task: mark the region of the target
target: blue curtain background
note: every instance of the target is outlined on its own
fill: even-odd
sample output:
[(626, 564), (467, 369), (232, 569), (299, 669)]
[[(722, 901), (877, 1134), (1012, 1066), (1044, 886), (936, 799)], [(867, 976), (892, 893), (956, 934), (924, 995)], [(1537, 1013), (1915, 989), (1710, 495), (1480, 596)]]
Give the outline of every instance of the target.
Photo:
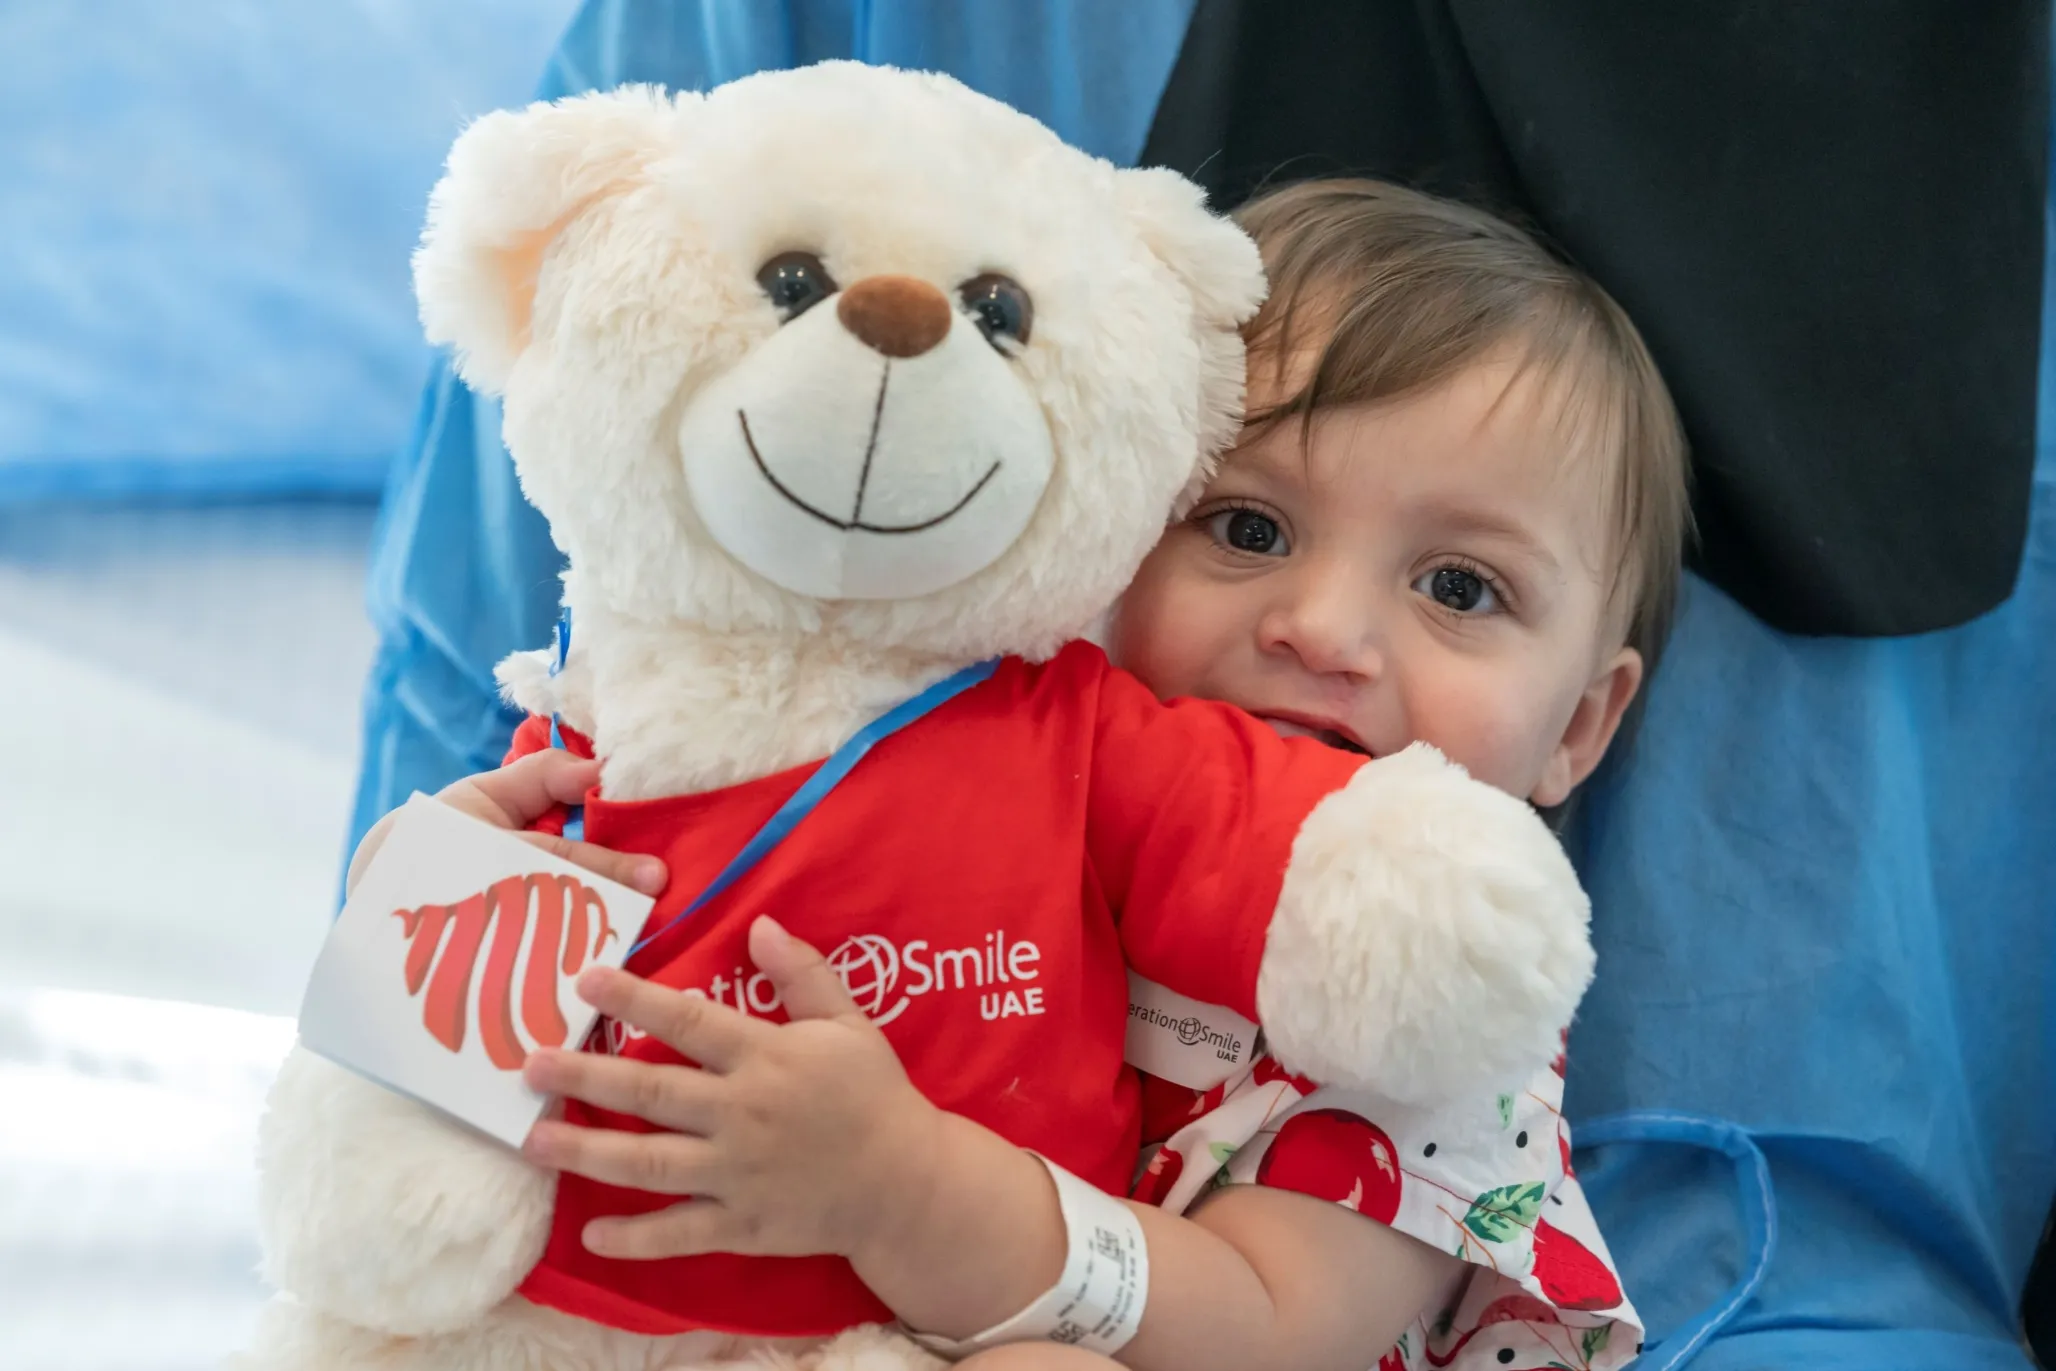
[[(1760, 1293), (1701, 1367), (2023, 1368), (2015, 1309), (2056, 1182), (2056, 693), (2056, 358), (2045, 342), (2031, 526), (2016, 594), (1996, 611), (1955, 630), (1895, 641), (1801, 641), (1769, 631), (1704, 582), (1693, 581), (1637, 747), (1594, 784), (1576, 841), (1594, 905), (1601, 971), (1572, 1038), (1567, 1106), (1574, 1119), (1629, 1108), (1681, 1108), (1748, 1125), (1770, 1160), (1782, 1222), (1781, 1248)], [(1641, 1308), (1660, 1332), (1713, 1300), (1737, 1275), (1742, 1255), (1726, 1168), (1694, 1155), (1625, 1146), (1587, 1161), (1586, 1179)], [(2056, 324), (2056, 294), (2045, 286), (2044, 340)]]
[(430, 184), (465, 119), (525, 97), (574, 0), (336, 0), (316, 5), (256, 0), (67, 0), (0, 5), (0, 53), (11, 57), (0, 91), (0, 502), (85, 495), (377, 493), (428, 359), (411, 306), (407, 262)]

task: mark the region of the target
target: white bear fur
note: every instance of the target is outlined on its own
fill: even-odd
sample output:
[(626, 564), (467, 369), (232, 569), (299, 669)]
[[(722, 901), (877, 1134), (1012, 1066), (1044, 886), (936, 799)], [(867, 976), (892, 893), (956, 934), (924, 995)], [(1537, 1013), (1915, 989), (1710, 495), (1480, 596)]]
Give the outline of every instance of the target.
[[(1042, 126), (943, 77), (835, 64), (748, 78), (702, 96), (630, 89), (487, 116), (462, 135), (434, 197), (415, 276), (429, 338), (452, 346), (467, 381), (505, 397), (504, 434), (525, 488), (570, 560), (564, 591), (576, 627), (568, 669), (552, 677), (549, 653), (517, 654), (499, 672), (507, 697), (593, 737), (609, 796), (631, 800), (729, 785), (821, 757), (882, 710), (967, 662), (1007, 652), (1038, 660), (1097, 625), (1162, 529), (1197, 492), (1239, 420), (1244, 355), (1236, 329), (1262, 299), (1261, 263), (1246, 236), (1205, 212), (1198, 190), (1167, 171), (1122, 171), (1065, 147)], [(1048, 427), (1055, 463), (1026, 529), (977, 573), (932, 593), (891, 600), (819, 600), (783, 588), (723, 551), (689, 494), (675, 435), (696, 394), (748, 361), (781, 323), (754, 281), (761, 262), (796, 247), (818, 252), (842, 286), (876, 274), (909, 275), (944, 289), (981, 271), (1004, 270), (1034, 291), (1034, 328), (991, 383), (1022, 386)], [(1584, 897), (1554, 841), (1532, 813), (1422, 749), (1373, 763), (1316, 809), (1297, 839), (1258, 986), (1271, 1046), (1295, 1071), (1408, 1100), (1517, 1081), (1551, 1060), (1591, 970)], [(251, 1371), (653, 1371), (730, 1363), (875, 1371), (935, 1363), (901, 1336), (863, 1329), (817, 1345), (638, 1337), (539, 1310), (513, 1294), (548, 1232), (552, 1184), (513, 1153), (299, 1051), (282, 1074), (263, 1121), (261, 1190), (267, 1274), (280, 1290), (243, 1365)]]
[[(1473, 782), (1425, 743), (1365, 764), (1347, 787), (1320, 802), (1298, 833), (1257, 982), (1259, 1014), (1270, 1048), (1288, 1068), (1326, 1083), (1358, 1083), (1400, 1103), (1428, 1104), (1488, 1083), (1519, 1080), (1559, 1052), (1561, 1028), (1592, 978), (1595, 954), (1582, 932), (1586, 912), (1575, 874), (1559, 842), (1519, 799)], [(1365, 1079), (1365, 1063), (1377, 1063), (1374, 1078)]]
[(471, 1326), (504, 1298), (541, 1257), (554, 1197), (554, 1179), (505, 1147), (296, 1046), (285, 1061), (271, 1092), (259, 1137), (260, 1219), (266, 1281), (336, 1319), (409, 1337), (446, 1332)]

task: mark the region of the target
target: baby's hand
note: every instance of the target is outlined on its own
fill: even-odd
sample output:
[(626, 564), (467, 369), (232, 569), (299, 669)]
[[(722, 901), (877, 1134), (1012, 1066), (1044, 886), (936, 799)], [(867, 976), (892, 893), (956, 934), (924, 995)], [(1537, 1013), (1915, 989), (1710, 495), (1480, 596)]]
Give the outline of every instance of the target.
[[(662, 892), (668, 878), (664, 862), (653, 856), (627, 854), (550, 834), (525, 830), (559, 804), (578, 805), (599, 779), (600, 764), (554, 748), (535, 752), (499, 769), (464, 778), (438, 793), (437, 800), (494, 826), (518, 831), (523, 839), (599, 875), (653, 896)], [(386, 839), (394, 814), (387, 814), (364, 836), (350, 862), (345, 891), (353, 890), (367, 864)]]
[(552, 1049), (531, 1054), (524, 1073), (530, 1087), (638, 1117), (674, 1132), (639, 1134), (545, 1120), (536, 1125), (523, 1149), (534, 1162), (610, 1184), (691, 1198), (665, 1210), (637, 1217), (595, 1219), (583, 1239), (591, 1251), (613, 1258), (650, 1259), (711, 1252), (777, 1256), (850, 1255), (863, 1243), (876, 1242), (937, 1146), (939, 1112), (913, 1087), (891, 1047), (817, 951), (762, 917), (750, 928), (750, 957), (776, 988), (792, 1022), (777, 1026), (702, 997), (689, 997), (619, 971), (595, 968), (580, 978), (579, 993), (604, 1014), (641, 1028), (702, 1067), (660, 1064)]

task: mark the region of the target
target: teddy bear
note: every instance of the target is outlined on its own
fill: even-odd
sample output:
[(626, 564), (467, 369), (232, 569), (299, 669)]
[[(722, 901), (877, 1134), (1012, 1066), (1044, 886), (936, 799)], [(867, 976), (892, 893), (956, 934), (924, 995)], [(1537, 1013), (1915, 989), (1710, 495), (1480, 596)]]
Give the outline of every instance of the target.
[[(581, 819), (588, 840), (666, 855), (673, 875), (630, 970), (750, 1014), (779, 1009), (746, 960), (745, 925), (764, 911), (829, 952), (925, 1093), (1110, 1191), (1125, 1192), (1137, 1159), (1137, 1089), (1122, 1056), (1130, 972), (1259, 1021), (1269, 1053), (1295, 1071), (1408, 1100), (1523, 1078), (1550, 1058), (1591, 973), (1586, 901), (1558, 845), (1532, 811), (1420, 747), (1379, 759), (1286, 737), (1224, 705), (1158, 701), (1086, 641), (1166, 525), (1190, 505), (1240, 421), (1244, 323), (1265, 290), (1255, 245), (1174, 172), (1119, 168), (1071, 148), (1035, 121), (942, 76), (831, 62), (681, 95), (634, 87), (489, 115), (462, 133), (434, 195), (414, 274), (425, 327), (475, 388), (504, 397), (503, 438), (562, 552), (569, 641), (504, 663), (503, 693), (531, 716), (523, 746), (566, 745), (602, 759)], [(260, 1208), (271, 1302), (243, 1365), (273, 1371), (680, 1368), (738, 1361), (832, 1368), (932, 1365), (838, 1258), (606, 1262), (579, 1247), (580, 1217), (662, 1203), (551, 1175), (423, 1107), (297, 1048), (274, 1085), (260, 1135)], [(688, 902), (771, 814), (873, 722), (914, 700), (933, 708), (875, 746), (750, 873), (702, 908)], [(661, 1043), (606, 1039), (603, 1048), (664, 1058)]]

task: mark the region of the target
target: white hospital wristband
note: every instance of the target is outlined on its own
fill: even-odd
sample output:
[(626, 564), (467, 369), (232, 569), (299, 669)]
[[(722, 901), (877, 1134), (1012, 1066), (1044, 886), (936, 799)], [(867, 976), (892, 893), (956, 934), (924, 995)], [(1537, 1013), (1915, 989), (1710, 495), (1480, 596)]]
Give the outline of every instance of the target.
[(1143, 1315), (1148, 1285), (1148, 1252), (1139, 1219), (1127, 1205), (1037, 1155), (1055, 1184), (1067, 1235), (1067, 1256), (1058, 1282), (1024, 1310), (997, 1326), (961, 1341), (908, 1331), (914, 1341), (936, 1354), (955, 1361), (994, 1346), (1027, 1341), (1047, 1341), (1077, 1346), (1110, 1357), (1135, 1337)]

